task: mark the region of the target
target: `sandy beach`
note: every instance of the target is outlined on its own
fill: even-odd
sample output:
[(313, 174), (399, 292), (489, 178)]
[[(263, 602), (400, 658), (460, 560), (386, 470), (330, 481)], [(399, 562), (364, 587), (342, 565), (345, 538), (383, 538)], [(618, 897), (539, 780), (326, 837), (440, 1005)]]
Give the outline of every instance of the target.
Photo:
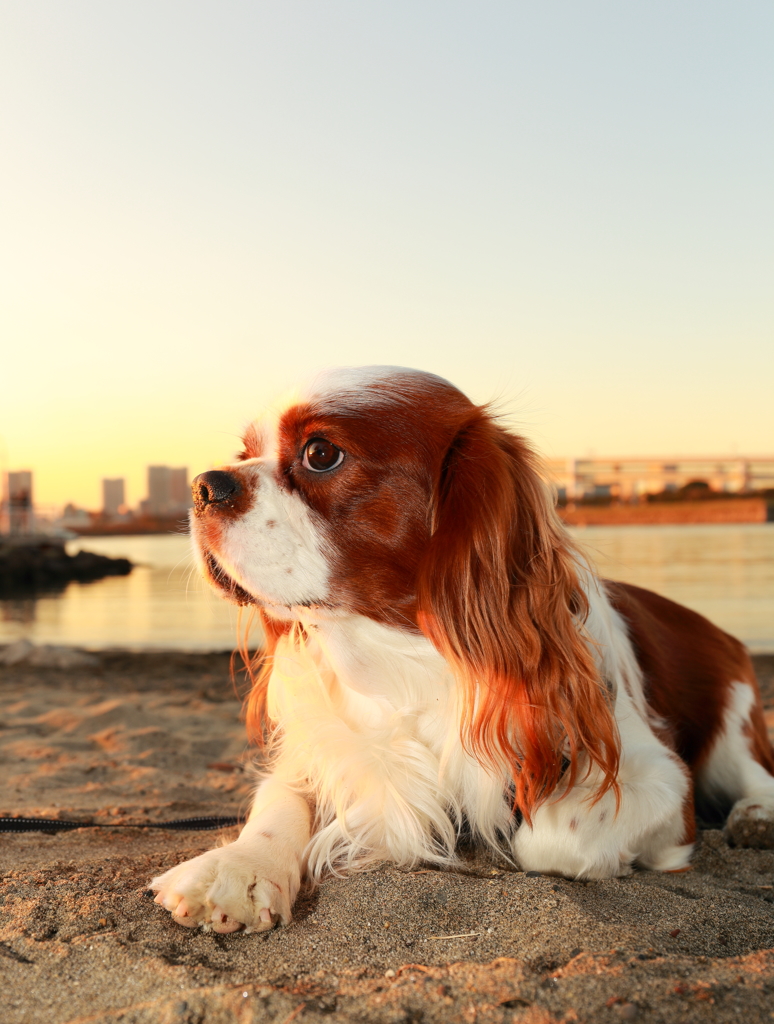
[[(147, 880), (178, 861), (236, 836), (236, 828), (207, 833), (83, 827), (73, 832), (0, 834), (0, 969), (3, 1024), (95, 1022), (209, 1024), (217, 1022), (485, 1022), (726, 1021), (774, 1019), (774, 851), (729, 849), (720, 830), (702, 830), (692, 872), (673, 876), (639, 870), (626, 879), (584, 883), (524, 874), (472, 854), (464, 872), (378, 870), (344, 879), (332, 878), (300, 899), (292, 926), (265, 934), (224, 936), (180, 928), (147, 896)], [(115, 825), (203, 815), (239, 815), (249, 801), (251, 752), (246, 747), (238, 697), (229, 676), (229, 655), (103, 653), (64, 668), (29, 663), (0, 667), (0, 815), (54, 816)], [(758, 656), (756, 663), (768, 708), (774, 707), (774, 656)]]

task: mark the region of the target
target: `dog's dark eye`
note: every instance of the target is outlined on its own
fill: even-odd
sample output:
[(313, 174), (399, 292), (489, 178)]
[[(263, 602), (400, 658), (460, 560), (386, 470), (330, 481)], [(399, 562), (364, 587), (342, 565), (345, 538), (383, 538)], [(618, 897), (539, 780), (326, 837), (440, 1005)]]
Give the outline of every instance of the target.
[(316, 439), (309, 442), (305, 449), (302, 463), (304, 467), (316, 472), (324, 472), (336, 468), (343, 460), (344, 454), (342, 450), (330, 442), (322, 439)]

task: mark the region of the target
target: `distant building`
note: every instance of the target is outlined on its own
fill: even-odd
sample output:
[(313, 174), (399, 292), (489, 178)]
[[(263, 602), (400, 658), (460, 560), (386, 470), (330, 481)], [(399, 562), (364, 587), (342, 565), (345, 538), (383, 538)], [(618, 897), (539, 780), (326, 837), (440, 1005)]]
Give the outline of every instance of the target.
[(188, 480), (188, 476), (187, 467), (171, 468), (169, 471), (169, 485), (170, 501), (175, 511), (179, 511), (184, 510), (191, 506), (192, 502), (190, 486)]
[(164, 515), (168, 512), (170, 503), (169, 470), (168, 466), (148, 466), (148, 487), (147, 510), (150, 515)]
[(560, 499), (569, 501), (595, 497), (609, 497), (630, 501), (646, 495), (678, 490), (690, 483), (703, 482), (714, 492), (741, 493), (774, 488), (774, 457), (733, 456), (729, 457), (670, 457), (603, 459), (599, 458), (546, 460), (545, 464), (548, 477), (558, 490)]
[(27, 471), (7, 472), (4, 483), (2, 506), (2, 516), (0, 516), (0, 531), (12, 534), (22, 534), (34, 532), (34, 519), (32, 481), (32, 471)]
[(115, 517), (124, 509), (125, 503), (125, 482), (123, 478), (118, 478), (114, 479), (102, 479), (103, 501), (102, 511), (104, 516), (109, 517)]
[(92, 522), (92, 518), (88, 511), (73, 504), (73, 503), (69, 503), (64, 506), (61, 517), (58, 524), (66, 529), (71, 528), (86, 527), (90, 526)]
[(165, 466), (148, 466), (148, 499), (140, 505), (144, 513), (151, 515), (172, 515), (183, 512), (189, 508), (192, 503), (188, 481), (187, 467), (173, 468)]

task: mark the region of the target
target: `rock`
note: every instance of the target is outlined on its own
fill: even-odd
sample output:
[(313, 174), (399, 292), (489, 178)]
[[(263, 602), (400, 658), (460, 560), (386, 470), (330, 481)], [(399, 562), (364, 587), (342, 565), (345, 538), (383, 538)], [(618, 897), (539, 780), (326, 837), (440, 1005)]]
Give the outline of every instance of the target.
[(96, 666), (99, 662), (95, 656), (84, 651), (63, 646), (53, 645), (36, 645), (25, 638), (12, 644), (0, 651), (0, 664), (8, 666), (18, 665), (23, 663), (34, 667), (66, 669)]
[(11, 666), (18, 664), (26, 660), (31, 652), (35, 649), (35, 645), (27, 639), (21, 639), (4, 648), (0, 653), (0, 664)]
[(625, 1002), (616, 1006), (615, 1009), (622, 1020), (628, 1021), (635, 1020), (639, 1015), (639, 1009), (637, 1005), (629, 1002)]
[(728, 818), (724, 832), (729, 845), (743, 848), (770, 849), (774, 848), (774, 809), (767, 800), (749, 797), (737, 802)]
[(62, 669), (86, 667), (95, 667), (98, 663), (98, 659), (93, 655), (81, 650), (57, 645), (40, 645), (32, 650), (27, 658), (27, 664), (38, 667), (50, 667)]
[(0, 541), (0, 591), (6, 594), (26, 590), (43, 589), (65, 585), (72, 580), (84, 582), (116, 575), (125, 575), (132, 571), (132, 564), (126, 558), (111, 558), (91, 552), (80, 551), (74, 555), (68, 554), (61, 540), (47, 537), (32, 537), (18, 542)]

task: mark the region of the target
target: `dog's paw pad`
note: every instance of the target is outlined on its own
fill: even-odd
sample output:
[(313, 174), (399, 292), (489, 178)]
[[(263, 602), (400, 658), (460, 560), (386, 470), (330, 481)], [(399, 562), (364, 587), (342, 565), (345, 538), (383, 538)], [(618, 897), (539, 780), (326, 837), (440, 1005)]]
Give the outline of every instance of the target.
[(221, 934), (227, 934), (244, 929), (245, 925), (243, 923), (232, 918), (219, 906), (215, 906), (211, 915), (211, 926), (213, 930)]

